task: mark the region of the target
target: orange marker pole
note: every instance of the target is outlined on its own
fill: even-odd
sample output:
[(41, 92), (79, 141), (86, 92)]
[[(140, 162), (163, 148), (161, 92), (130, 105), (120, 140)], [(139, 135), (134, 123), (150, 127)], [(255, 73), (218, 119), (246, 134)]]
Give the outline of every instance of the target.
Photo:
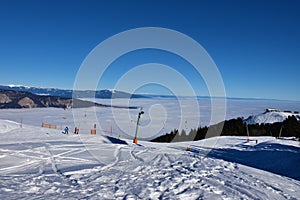
[(250, 142), (249, 132), (248, 128), (248, 124), (246, 127), (247, 127), (247, 133), (248, 139), (247, 137), (247, 142)]

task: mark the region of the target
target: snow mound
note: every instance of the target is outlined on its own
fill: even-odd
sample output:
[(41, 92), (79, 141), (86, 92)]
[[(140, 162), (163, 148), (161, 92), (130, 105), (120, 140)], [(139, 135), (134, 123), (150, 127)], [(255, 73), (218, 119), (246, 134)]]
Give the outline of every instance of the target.
[(283, 112), (279, 111), (277, 112), (266, 112), (256, 115), (249, 116), (248, 118), (243, 121), (247, 123), (248, 124), (257, 124), (255, 123), (262, 124), (270, 124), (278, 122), (282, 122), (285, 120), (290, 116), (295, 116), (299, 121), (300, 119), (300, 114), (297, 114), (289, 112)]
[(0, 133), (5, 133), (18, 128), (20, 127), (19, 123), (7, 120), (0, 120)]

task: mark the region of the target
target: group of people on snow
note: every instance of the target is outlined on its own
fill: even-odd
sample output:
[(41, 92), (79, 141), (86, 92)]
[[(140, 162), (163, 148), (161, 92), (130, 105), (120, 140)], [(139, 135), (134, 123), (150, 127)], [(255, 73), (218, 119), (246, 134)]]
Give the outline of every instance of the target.
[[(66, 134), (70, 133), (69, 132), (69, 128), (67, 125), (64, 129), (63, 133)], [(77, 127), (75, 127), (74, 134), (79, 134), (79, 128)]]

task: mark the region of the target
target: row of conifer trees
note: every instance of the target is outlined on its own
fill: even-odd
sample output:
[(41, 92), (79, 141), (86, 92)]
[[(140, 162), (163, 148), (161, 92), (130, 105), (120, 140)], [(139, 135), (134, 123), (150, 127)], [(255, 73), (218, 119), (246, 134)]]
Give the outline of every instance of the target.
[(242, 118), (227, 120), (218, 124), (214, 125), (210, 127), (204, 126), (206, 127), (200, 127), (196, 129), (191, 129), (188, 134), (185, 130), (178, 131), (180, 130), (175, 129), (169, 133), (158, 137), (152, 140), (154, 142), (168, 142), (191, 141), (195, 141), (215, 136), (248, 136), (248, 134), (251, 136), (262, 136), (285, 137), (293, 137), (300, 138), (300, 123), (294, 116), (290, 116), (284, 121), (271, 124), (248, 124), (244, 123)]

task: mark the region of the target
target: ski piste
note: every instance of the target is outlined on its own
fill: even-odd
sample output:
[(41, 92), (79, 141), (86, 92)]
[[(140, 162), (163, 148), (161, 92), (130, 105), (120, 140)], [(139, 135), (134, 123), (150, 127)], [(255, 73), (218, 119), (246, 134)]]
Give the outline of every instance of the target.
[[(300, 187), (300, 177), (298, 172), (299, 152), (299, 142), (292, 139), (294, 138), (277, 139), (273, 137), (251, 137), (251, 142), (247, 142), (247, 136), (243, 137), (228, 136), (211, 138), (200, 141), (171, 143), (158, 143), (139, 141), (139, 145), (134, 144), (131, 139), (125, 139), (109, 138), (101, 135), (79, 134), (63, 135), (60, 130), (43, 128), (24, 124), (21, 129), (18, 123), (0, 119), (0, 150), (1, 154), (0, 173), (0, 195), (1, 199), (28, 199), (45, 197), (49, 199), (82, 199), (86, 198), (97, 199), (124, 199), (124, 197), (132, 199), (171, 199), (175, 197), (179, 199), (235, 199), (300, 199), (298, 188)], [(88, 143), (83, 143), (83, 139), (87, 139)], [(214, 147), (206, 146), (213, 143)], [(258, 139), (258, 145), (253, 141)], [(190, 146), (190, 151), (185, 150)]]

